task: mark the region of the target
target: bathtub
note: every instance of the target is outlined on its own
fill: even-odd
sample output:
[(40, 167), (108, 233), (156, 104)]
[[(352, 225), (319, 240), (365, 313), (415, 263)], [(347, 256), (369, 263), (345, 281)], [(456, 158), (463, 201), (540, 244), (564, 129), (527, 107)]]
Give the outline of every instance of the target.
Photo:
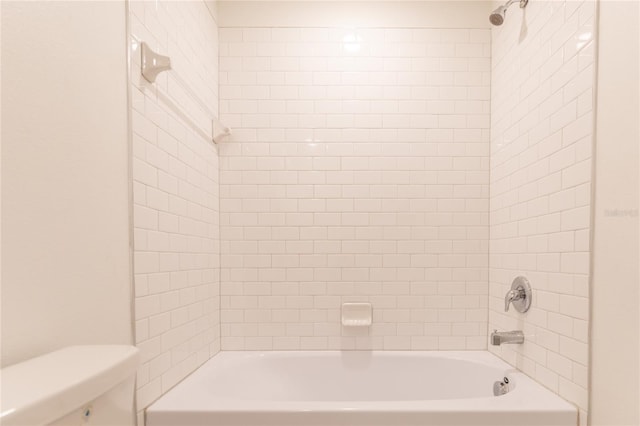
[[(148, 408), (146, 414), (146, 426), (427, 426), (479, 425), (496, 426), (575, 426), (577, 422), (577, 409), (488, 352), (378, 352), (374, 351), (324, 352), (222, 352), (205, 364)], [(495, 397), (493, 389), (495, 381), (502, 381), (505, 376), (509, 379), (509, 393)]]

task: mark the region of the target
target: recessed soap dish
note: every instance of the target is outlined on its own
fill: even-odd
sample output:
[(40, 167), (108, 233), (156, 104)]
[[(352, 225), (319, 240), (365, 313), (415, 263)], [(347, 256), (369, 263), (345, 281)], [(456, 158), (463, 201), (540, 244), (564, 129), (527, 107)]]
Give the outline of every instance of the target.
[(341, 320), (343, 326), (348, 327), (366, 327), (372, 325), (372, 306), (370, 303), (360, 302), (357, 303), (352, 302), (348, 303), (342, 303)]

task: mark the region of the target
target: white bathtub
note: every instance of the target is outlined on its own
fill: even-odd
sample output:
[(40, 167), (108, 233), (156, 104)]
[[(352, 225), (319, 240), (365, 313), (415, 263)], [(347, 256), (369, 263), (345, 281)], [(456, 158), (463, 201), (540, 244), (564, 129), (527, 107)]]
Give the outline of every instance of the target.
[[(487, 352), (221, 352), (147, 409), (147, 426), (401, 426), (434, 425), (574, 426), (578, 423), (576, 408)], [(493, 384), (507, 376), (511, 390), (505, 395), (493, 397)]]

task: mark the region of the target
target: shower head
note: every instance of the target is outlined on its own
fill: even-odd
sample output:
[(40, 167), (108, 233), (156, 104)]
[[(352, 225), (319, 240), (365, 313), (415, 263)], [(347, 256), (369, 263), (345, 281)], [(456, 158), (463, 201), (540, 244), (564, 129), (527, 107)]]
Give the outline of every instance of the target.
[(506, 8), (503, 4), (503, 6), (500, 6), (492, 12), (490, 16), (490, 23), (496, 26), (499, 26), (503, 24), (506, 12)]
[[(492, 25), (498, 26), (502, 25), (504, 21), (507, 9), (518, 0), (511, 0), (495, 9), (490, 15), (490, 21)], [(519, 0), (520, 8), (524, 8), (527, 4), (529, 0)]]

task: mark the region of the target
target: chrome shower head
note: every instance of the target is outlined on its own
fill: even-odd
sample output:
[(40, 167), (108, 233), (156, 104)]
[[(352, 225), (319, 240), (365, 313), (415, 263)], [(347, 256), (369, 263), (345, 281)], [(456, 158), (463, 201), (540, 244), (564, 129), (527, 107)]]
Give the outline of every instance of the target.
[[(502, 25), (504, 21), (507, 9), (515, 2), (518, 0), (511, 0), (495, 9), (490, 15), (490, 21), (492, 25), (498, 26)], [(527, 4), (529, 0), (519, 0), (519, 2), (520, 8), (524, 8)]]
[(500, 6), (492, 12), (490, 16), (490, 23), (496, 26), (499, 26), (503, 24), (506, 12), (506, 8), (503, 4), (503, 6)]

